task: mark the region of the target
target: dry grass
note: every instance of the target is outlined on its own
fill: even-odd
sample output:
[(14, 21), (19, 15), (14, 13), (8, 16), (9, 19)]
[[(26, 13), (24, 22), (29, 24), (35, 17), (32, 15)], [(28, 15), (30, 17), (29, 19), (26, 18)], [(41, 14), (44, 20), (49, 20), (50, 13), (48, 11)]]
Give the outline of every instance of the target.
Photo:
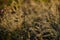
[[(16, 0), (14, 1), (14, 0), (12, 2), (9, 6), (7, 5), (4, 6), (5, 12), (4, 12), (4, 15), (3, 18), (1, 18), (1, 23), (0, 24), (3, 27), (6, 28), (5, 30), (7, 30), (8, 33), (7, 33), (8, 35), (7, 35), (8, 37), (6, 37), (6, 40), (60, 40), (59, 37), (60, 37), (59, 33), (60, 33), (60, 4), (58, 0), (19, 0), (16, 2)], [(0, 38), (1, 40), (5, 40), (4, 38), (5, 38), (4, 36), (5, 36), (5, 35), (4, 36), (0, 36), (0, 37), (4, 37), (3, 39)], [(2, 28), (1, 28), (2, 29)], [(4, 30), (3, 30), (4, 31)], [(6, 32), (5, 32), (6, 33)], [(2, 34), (3, 35), (3, 34)], [(8, 39), (9, 38), (9, 39)]]

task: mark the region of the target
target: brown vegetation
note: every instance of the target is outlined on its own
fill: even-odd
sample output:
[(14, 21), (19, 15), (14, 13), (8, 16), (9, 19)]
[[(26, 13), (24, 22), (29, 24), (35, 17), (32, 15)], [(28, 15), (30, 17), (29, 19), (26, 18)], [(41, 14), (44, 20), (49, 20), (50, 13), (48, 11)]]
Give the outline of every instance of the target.
[(18, 0), (16, 3), (16, 0), (15, 1), (13, 0), (10, 5), (6, 5), (8, 4), (4, 5), (4, 12), (3, 16), (0, 20), (1, 20), (0, 25), (1, 25), (0, 28), (1, 31), (0, 32), (1, 36), (0, 37), (1, 40), (60, 40), (60, 5), (59, 0), (48, 0), (50, 1), (46, 0)]

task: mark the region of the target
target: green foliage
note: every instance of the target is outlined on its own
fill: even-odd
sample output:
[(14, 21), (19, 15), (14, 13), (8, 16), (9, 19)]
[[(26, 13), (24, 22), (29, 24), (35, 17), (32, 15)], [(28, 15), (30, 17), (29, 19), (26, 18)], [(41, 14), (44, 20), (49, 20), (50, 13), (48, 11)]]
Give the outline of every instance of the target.
[(3, 9), (4, 7), (4, 3), (3, 2), (5, 1), (1, 0), (0, 1), (0, 9)]
[(40, 3), (40, 0), (33, 0), (37, 3)]
[(2, 27), (2, 29), (0, 25), (0, 27), (0, 40), (7, 40), (8, 33), (6, 29)]
[(8, 0), (7, 5), (9, 6), (12, 2), (14, 0)]
[(2, 5), (1, 4), (0, 9), (4, 9), (4, 5)]
[(11, 4), (13, 0), (9, 0), (3, 1), (5, 0), (0, 0), (0, 9), (4, 9), (4, 5), (10, 5)]
[(18, 0), (14, 0), (17, 2), (18, 4)]

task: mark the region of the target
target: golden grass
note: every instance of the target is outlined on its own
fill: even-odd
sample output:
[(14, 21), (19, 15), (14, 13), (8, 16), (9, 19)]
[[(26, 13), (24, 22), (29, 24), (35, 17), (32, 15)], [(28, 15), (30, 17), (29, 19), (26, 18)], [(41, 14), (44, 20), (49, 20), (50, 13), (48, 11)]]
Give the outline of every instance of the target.
[[(59, 12), (60, 10), (58, 10), (58, 6), (57, 5), (60, 5), (59, 2), (57, 0), (50, 0), (50, 1), (49, 0), (17, 0), (17, 2), (16, 2), (16, 0), (14, 1), (14, 0), (12, 2), (10, 5), (5, 5), (5, 8), (4, 9), (5, 9), (4, 15), (2, 19), (2, 23), (1, 24), (2, 26), (5, 27), (8, 31), (12, 31), (12, 33), (11, 36), (13, 36), (12, 34), (14, 34), (14, 36), (17, 35), (19, 33), (15, 32), (16, 30), (20, 30), (29, 33), (27, 35), (29, 34), (29, 37), (26, 38), (25, 40), (27, 40), (28, 38), (30, 38), (31, 33), (28, 30), (32, 30), (33, 33), (35, 33), (35, 35), (39, 37), (39, 40), (43, 40), (43, 37), (45, 37), (45, 35), (43, 35), (43, 33), (48, 32), (52, 35), (52, 37), (56, 38), (58, 36), (59, 30), (60, 29), (60, 24), (59, 24), (60, 22), (59, 21), (60, 21), (60, 12)], [(35, 30), (39, 31), (39, 34), (35, 32)], [(11, 37), (8, 34), (9, 38)], [(16, 34), (13, 33), (14, 31)], [(21, 36), (19, 37), (19, 40)], [(25, 36), (22, 37), (25, 38)], [(24, 40), (24, 39), (21, 39), (21, 40)], [(46, 35), (47, 37), (48, 35)], [(53, 29), (56, 28), (56, 29)], [(23, 35), (24, 35), (24, 32)], [(50, 2), (50, 1), (52, 1)], [(55, 27), (53, 28), (53, 27)], [(17, 2), (18, 2), (18, 3)], [(29, 29), (28, 28), (29, 28)], [(28, 30), (27, 30), (28, 29)], [(58, 31), (57, 31), (58, 30)], [(20, 32), (19, 32), (20, 33)], [(11, 39), (10, 39), (11, 40)], [(18, 40), (18, 39), (17, 40)], [(55, 40), (55, 39), (54, 40)]]

